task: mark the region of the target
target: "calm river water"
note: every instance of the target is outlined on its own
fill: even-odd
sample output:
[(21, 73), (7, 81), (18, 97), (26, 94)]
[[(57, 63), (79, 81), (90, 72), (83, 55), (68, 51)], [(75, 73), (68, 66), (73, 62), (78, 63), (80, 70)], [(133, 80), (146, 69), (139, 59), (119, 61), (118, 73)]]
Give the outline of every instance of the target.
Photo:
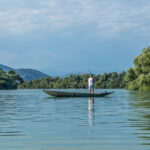
[[(110, 91), (115, 91), (115, 93), (103, 98), (96, 98), (92, 99), (88, 98), (53, 98), (47, 95), (40, 90), (5, 90), (0, 92), (0, 150), (78, 150), (128, 150), (150, 150), (150, 92), (138, 92), (123, 90), (107, 90)], [(72, 90), (81, 92), (88, 90)], [(96, 90), (100, 92), (104, 90)]]

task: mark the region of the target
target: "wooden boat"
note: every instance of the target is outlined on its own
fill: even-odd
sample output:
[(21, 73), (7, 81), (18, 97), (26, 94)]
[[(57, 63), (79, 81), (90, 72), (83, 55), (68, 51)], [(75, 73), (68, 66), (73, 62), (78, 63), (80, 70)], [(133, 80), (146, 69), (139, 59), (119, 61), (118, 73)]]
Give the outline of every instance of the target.
[(106, 92), (93, 94), (85, 93), (80, 93), (68, 92), (54, 91), (42, 89), (44, 90), (42, 91), (49, 95), (57, 97), (103, 97), (110, 94), (115, 93), (113, 92)]

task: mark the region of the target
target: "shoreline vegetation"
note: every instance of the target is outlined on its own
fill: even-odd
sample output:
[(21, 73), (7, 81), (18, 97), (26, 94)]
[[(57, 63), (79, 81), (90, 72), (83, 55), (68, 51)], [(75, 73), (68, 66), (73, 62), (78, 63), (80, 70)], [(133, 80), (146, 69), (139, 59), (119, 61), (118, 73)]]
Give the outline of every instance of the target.
[(17, 89), (18, 85), (23, 83), (23, 79), (13, 71), (9, 71), (8, 73), (4, 72), (1, 68), (0, 70), (0, 90), (9, 89)]
[(136, 90), (145, 91), (149, 91), (150, 89), (150, 47), (148, 47), (143, 49), (141, 54), (136, 57), (135, 56), (134, 62), (134, 66), (133, 68), (129, 68), (126, 75), (125, 79), (127, 83), (128, 83), (126, 88), (130, 90)]
[[(52, 89), (66, 89), (70, 88), (75, 89), (87, 89), (88, 87), (87, 80), (88, 82), (89, 74), (82, 74), (80, 75), (70, 75), (69, 77), (61, 78), (57, 76), (52, 78), (53, 77), (47, 77), (40, 80), (31, 80), (18, 85), (18, 88), (23, 89), (39, 89), (43, 88)], [(95, 88), (124, 88), (125, 86), (125, 81), (124, 79), (126, 74), (127, 73), (123, 72), (119, 74), (115, 72), (111, 73), (105, 73), (102, 75), (94, 75), (95, 83)]]
[[(139, 90), (143, 91), (150, 90), (150, 47), (149, 47), (142, 49), (142, 54), (138, 55), (134, 60), (134, 67), (127, 70), (127, 72), (124, 71), (120, 73), (115, 72), (109, 73), (105, 73), (102, 75), (94, 75), (95, 83), (95, 88), (101, 88), (106, 89), (111, 88), (120, 89)], [(57, 77), (59, 76), (53, 77), (49, 76), (39, 80), (31, 80), (24, 82), (22, 78), (13, 71), (10, 71), (7, 73), (0, 69), (0, 89), (40, 89), (44, 88), (55, 89), (66, 89), (70, 88), (79, 89), (79, 88), (86, 89), (88, 88), (87, 82), (89, 75), (90, 74), (73, 75), (73, 74), (67, 77), (63, 78)]]

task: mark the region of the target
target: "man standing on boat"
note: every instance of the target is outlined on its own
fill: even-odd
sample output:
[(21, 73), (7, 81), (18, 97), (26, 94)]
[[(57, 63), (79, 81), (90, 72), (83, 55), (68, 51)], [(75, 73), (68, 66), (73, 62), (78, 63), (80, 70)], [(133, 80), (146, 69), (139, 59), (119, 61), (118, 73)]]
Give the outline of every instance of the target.
[(94, 79), (92, 73), (89, 77), (88, 81), (89, 93), (90, 94), (94, 94)]

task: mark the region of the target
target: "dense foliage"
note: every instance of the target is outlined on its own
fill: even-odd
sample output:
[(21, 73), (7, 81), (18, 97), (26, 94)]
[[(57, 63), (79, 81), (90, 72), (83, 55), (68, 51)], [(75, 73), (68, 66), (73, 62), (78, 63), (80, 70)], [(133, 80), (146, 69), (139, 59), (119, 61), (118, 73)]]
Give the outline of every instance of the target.
[(9, 71), (8, 73), (4, 72), (1, 68), (0, 70), (0, 89), (16, 89), (19, 84), (22, 83), (23, 83), (23, 79), (13, 71)]
[(127, 89), (136, 90), (150, 90), (150, 47), (149, 47), (142, 49), (142, 54), (138, 55), (134, 60), (134, 66), (135, 64), (134, 68), (129, 68), (129, 71), (128, 69), (127, 74), (125, 78), (125, 79), (127, 82)]
[[(63, 78), (57, 77), (47, 77), (40, 80), (35, 80), (27, 81), (22, 84), (19, 85), (18, 88), (42, 88), (57, 89), (76, 88), (84, 88), (82, 89), (88, 88), (88, 84), (87, 83), (89, 76), (89, 74), (84, 74), (80, 75), (71, 75), (68, 77)], [(124, 79), (126, 74), (127, 73), (123, 72), (119, 74), (115, 72), (111, 73), (105, 73), (102, 75), (96, 75), (94, 76), (95, 82), (95, 88), (124, 88), (126, 84)]]

